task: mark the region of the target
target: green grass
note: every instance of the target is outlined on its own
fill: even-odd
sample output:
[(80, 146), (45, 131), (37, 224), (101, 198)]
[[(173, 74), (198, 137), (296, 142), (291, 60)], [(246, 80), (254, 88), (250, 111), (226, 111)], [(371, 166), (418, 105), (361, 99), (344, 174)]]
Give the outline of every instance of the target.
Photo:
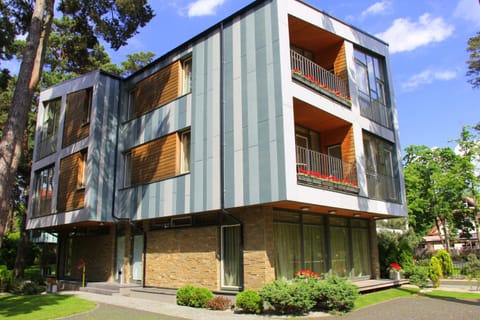
[(355, 305), (354, 310), (358, 309), (385, 301), (401, 297), (409, 297), (419, 292), (419, 289), (401, 288), (393, 288), (374, 292), (360, 295), (356, 301), (355, 300)]
[[(401, 297), (405, 297), (418, 296), (419, 290), (412, 288), (393, 288), (391, 289), (383, 290), (366, 294), (361, 294), (357, 300), (356, 299), (354, 310), (389, 300)], [(421, 295), (423, 297), (435, 298), (440, 299), (449, 299), (472, 300), (480, 300), (480, 293), (460, 292), (446, 291), (438, 290), (434, 290), (430, 292), (426, 292)]]
[(5, 295), (0, 297), (0, 319), (31, 320), (53, 319), (87, 311), (92, 309), (95, 307), (95, 303), (82, 299), (70, 296), (58, 295), (41, 295), (29, 296)]

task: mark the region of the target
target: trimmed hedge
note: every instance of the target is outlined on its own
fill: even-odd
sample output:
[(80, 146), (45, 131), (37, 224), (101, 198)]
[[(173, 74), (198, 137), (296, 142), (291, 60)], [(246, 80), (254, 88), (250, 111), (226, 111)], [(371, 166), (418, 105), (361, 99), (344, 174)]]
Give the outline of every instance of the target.
[(206, 288), (201, 288), (195, 287), (187, 285), (177, 290), (176, 301), (178, 305), (193, 307), (198, 308), (202, 308), (206, 307), (207, 302), (215, 298), (212, 292)]
[(247, 313), (258, 314), (262, 313), (263, 309), (263, 300), (257, 291), (251, 290), (247, 290), (237, 294), (235, 306), (237, 310)]

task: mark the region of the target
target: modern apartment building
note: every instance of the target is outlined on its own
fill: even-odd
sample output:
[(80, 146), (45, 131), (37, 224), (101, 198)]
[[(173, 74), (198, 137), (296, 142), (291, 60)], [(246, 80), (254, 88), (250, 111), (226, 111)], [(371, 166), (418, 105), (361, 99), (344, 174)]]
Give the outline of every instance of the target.
[(80, 262), (85, 261), (87, 281), (107, 281), (173, 288), (189, 284), (220, 290), (254, 289), (277, 278), (291, 278), (301, 269), (346, 276), (354, 280), (380, 277), (376, 236), (376, 219), (407, 216), (398, 133), (398, 127), (389, 62), (388, 44), (298, 0), (261, 0), (253, 3), (164, 55), (149, 65), (125, 79), (96, 71), (44, 90), (40, 97), (29, 210), (28, 228), (57, 233), (59, 240), (57, 274), (58, 279), (81, 280)]

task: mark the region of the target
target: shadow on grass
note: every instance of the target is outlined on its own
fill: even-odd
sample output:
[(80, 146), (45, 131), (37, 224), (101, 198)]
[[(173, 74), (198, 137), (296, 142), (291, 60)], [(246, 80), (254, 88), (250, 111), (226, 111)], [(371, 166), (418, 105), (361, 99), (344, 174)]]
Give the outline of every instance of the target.
[(40, 310), (46, 306), (53, 305), (58, 305), (73, 298), (71, 296), (51, 295), (26, 295), (22, 296), (16, 295), (7, 295), (5, 296), (0, 296), (0, 317), (11, 317), (28, 314)]
[(420, 294), (420, 296), (429, 298), (434, 299), (442, 300), (452, 302), (466, 305), (479, 306), (480, 306), (480, 295), (478, 294), (472, 294), (472, 297), (469, 297), (468, 294), (463, 293), (459, 294), (451, 292), (441, 293), (433, 291), (432, 292), (428, 292), (426, 293)]

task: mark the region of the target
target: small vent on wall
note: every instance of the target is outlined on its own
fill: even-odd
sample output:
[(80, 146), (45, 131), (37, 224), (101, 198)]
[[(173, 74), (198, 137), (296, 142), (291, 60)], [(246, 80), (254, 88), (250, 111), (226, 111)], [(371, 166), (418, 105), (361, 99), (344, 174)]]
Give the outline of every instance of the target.
[(172, 217), (170, 223), (172, 228), (179, 227), (185, 227), (192, 226), (192, 218), (190, 215), (189, 217), (173, 218)]

